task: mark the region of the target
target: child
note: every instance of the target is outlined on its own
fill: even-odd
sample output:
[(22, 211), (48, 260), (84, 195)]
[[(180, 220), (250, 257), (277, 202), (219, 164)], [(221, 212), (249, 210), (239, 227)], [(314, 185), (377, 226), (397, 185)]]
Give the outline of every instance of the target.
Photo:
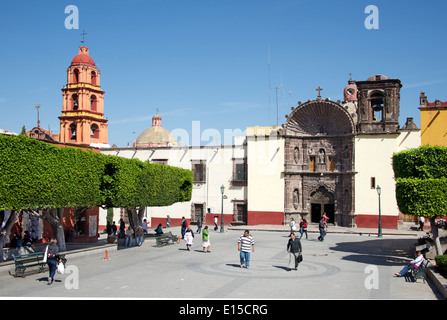
[(194, 235), (190, 227), (188, 226), (184, 236), (184, 238), (186, 242), (186, 246), (188, 251), (190, 251), (191, 245), (192, 247)]

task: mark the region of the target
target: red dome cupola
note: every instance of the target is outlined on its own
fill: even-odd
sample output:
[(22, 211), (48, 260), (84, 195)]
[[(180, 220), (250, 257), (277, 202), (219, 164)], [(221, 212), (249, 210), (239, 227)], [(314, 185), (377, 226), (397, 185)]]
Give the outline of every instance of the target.
[(80, 47), (79, 48), (79, 54), (74, 57), (71, 63), (71, 65), (78, 65), (82, 64), (89, 65), (95, 67), (95, 63), (91, 57), (89, 55), (89, 50), (86, 46), (82, 46)]

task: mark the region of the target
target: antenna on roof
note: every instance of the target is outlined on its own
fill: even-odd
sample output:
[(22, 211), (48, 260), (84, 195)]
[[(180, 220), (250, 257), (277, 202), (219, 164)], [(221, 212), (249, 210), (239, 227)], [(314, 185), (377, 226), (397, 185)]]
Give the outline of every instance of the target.
[(269, 119), (268, 124), (270, 127), (270, 122), (271, 122), (270, 118), (271, 108), (270, 97), (271, 93), (270, 76), (270, 47), (268, 44), (268, 83), (269, 89), (268, 87), (269, 103)]
[(80, 42), (83, 43), (85, 42), (85, 35), (87, 34), (83, 29), (83, 32), (79, 35), (81, 35), (83, 40)]
[(35, 104), (35, 107), (37, 111), (37, 127), (40, 128), (40, 124), (39, 115), (40, 104)]

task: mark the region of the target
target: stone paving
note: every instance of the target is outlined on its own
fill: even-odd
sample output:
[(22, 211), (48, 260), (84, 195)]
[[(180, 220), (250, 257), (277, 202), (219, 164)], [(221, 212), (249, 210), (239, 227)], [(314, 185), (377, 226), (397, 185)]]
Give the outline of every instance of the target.
[[(3, 274), (0, 278), (0, 296), (7, 298), (21, 297), (98, 298), (198, 299), (407, 299), (430, 300), (443, 299), (432, 285), (419, 279), (415, 284), (393, 276), (408, 262), (410, 249), (417, 240), (417, 236), (407, 234), (385, 235), (381, 238), (367, 234), (329, 233), (323, 243), (317, 240), (318, 233), (309, 233), (309, 239), (302, 239), (304, 261), (299, 266), (298, 270), (287, 271), (288, 257), (286, 250), (288, 235), (286, 230), (267, 231), (259, 230), (250, 231), (256, 241), (255, 252), (251, 254), (251, 265), (250, 269), (240, 268), (236, 242), (242, 230), (226, 229), (224, 233), (210, 231), (211, 253), (202, 253), (201, 236), (197, 234), (191, 251), (187, 251), (184, 242), (156, 248), (153, 240), (146, 241), (141, 247), (134, 247), (118, 250), (108, 247), (108, 260), (105, 259), (105, 247), (88, 254), (68, 256), (67, 271), (64, 275), (56, 275), (56, 281), (49, 287), (46, 282), (47, 273), (31, 274), (22, 279)], [(175, 234), (180, 234), (179, 227), (169, 228)]]

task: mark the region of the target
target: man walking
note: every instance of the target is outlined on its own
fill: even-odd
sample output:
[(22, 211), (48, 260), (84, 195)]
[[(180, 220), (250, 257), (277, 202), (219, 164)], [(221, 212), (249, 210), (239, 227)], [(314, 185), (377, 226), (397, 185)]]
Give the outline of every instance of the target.
[(244, 263), (245, 264), (245, 268), (249, 269), (250, 258), (250, 254), (251, 248), (254, 253), (254, 245), (255, 243), (252, 236), (250, 235), (248, 230), (245, 230), (243, 235), (240, 236), (238, 242), (238, 251), (240, 251), (240, 264), (241, 268), (244, 267)]
[(298, 264), (298, 258), (302, 251), (302, 247), (301, 242), (299, 238), (296, 238), (295, 234), (293, 232), (290, 234), (290, 238), (287, 244), (287, 250), (289, 253), (289, 262), (287, 271), (291, 271), (292, 267), (292, 261), (294, 261), (294, 270), (297, 270)]

